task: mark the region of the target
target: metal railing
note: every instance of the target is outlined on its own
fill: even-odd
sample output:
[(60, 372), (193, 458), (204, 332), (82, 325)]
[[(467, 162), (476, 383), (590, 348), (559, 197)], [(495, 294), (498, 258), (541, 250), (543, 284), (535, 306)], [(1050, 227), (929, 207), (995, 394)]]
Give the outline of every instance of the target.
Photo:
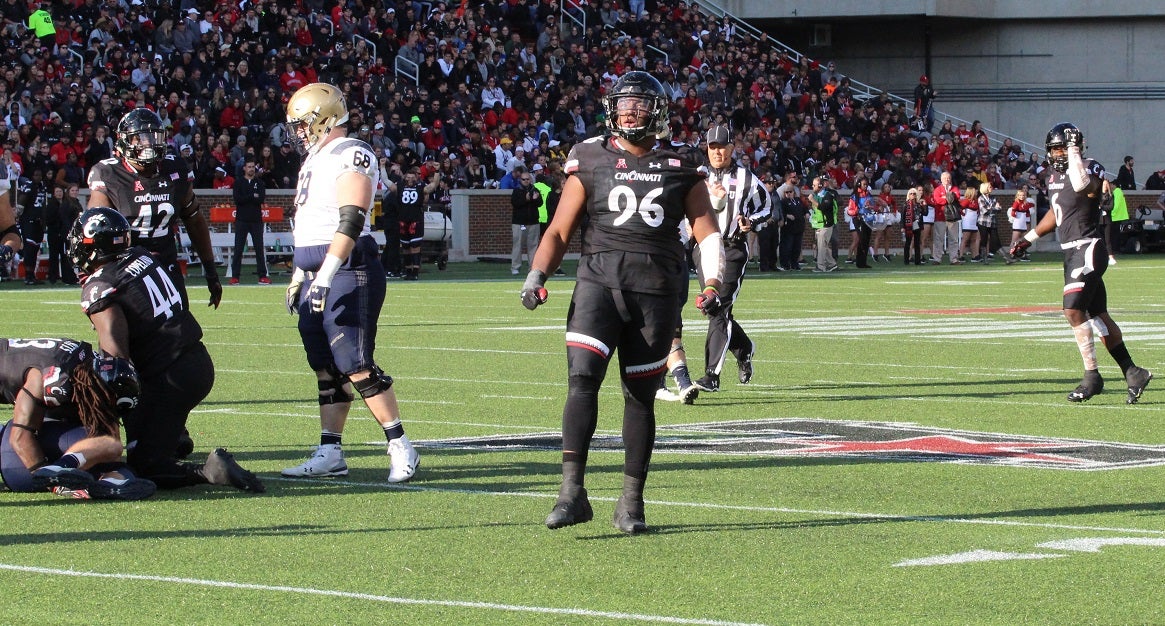
[[(913, 100), (902, 97), (857, 80), (849, 76), (844, 76), (850, 80), (851, 89), (856, 100), (863, 102), (885, 95), (893, 102), (903, 107), (913, 115), (915, 106)], [(722, 19), (728, 17), (740, 33), (755, 41), (760, 41), (765, 34), (748, 23), (738, 19), (722, 7), (710, 0), (691, 0), (701, 10)], [(983, 128), (989, 140), (989, 146), (999, 147), (1005, 139), (1011, 139), (1014, 144), (1024, 149), (1025, 153), (1035, 152), (1041, 153), (1043, 148), (995, 130)], [(775, 39), (767, 38), (768, 43), (776, 49), (785, 53), (798, 63), (807, 56)], [(940, 128), (945, 121), (950, 120), (954, 126), (961, 122), (966, 122), (969, 126), (972, 122), (935, 110), (935, 125)]]
[(414, 85), (419, 85), (419, 65), (416, 63), (398, 54), (394, 58), (394, 70), (398, 77), (404, 77), (412, 80)]

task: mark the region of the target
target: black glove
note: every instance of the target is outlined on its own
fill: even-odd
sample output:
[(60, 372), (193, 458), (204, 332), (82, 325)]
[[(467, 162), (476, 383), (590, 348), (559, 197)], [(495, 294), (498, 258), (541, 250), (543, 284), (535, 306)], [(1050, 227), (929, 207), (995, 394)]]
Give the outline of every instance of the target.
[(528, 274), (521, 291), (521, 299), (523, 306), (530, 310), (534, 310), (540, 305), (546, 302), (548, 298), (548, 292), (544, 286), (546, 275), (542, 271), (532, 269)]
[(1084, 148), (1083, 143), (1082, 134), (1080, 130), (1076, 128), (1066, 128), (1064, 131), (1065, 146), (1070, 148), (1073, 147)]
[(312, 284), (309, 290), (307, 297), (313, 312), (320, 313), (324, 312), (326, 305), (326, 301), (330, 291), (330, 285), (320, 285), (317, 281)]
[(10, 262), (14, 256), (14, 252), (11, 246), (4, 244), (0, 244), (0, 265), (6, 264)]
[(1026, 250), (1031, 247), (1031, 242), (1025, 239), (1021, 239), (1014, 243), (1008, 253), (1013, 257), (1016, 258), (1023, 255)]
[(711, 286), (706, 286), (702, 292), (695, 298), (695, 307), (707, 316), (716, 316), (723, 308), (723, 303), (716, 288)]
[(202, 263), (204, 274), (207, 282), (207, 286), (210, 293), (210, 298), (207, 305), (217, 309), (221, 302), (223, 290), (216, 267), (212, 261)]

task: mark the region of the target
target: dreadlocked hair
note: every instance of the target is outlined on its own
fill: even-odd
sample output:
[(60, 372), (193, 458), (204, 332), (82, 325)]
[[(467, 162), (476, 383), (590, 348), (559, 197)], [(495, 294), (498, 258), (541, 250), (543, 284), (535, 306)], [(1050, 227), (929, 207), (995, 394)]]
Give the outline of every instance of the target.
[(84, 363), (75, 367), (73, 372), (74, 388), (74, 403), (78, 410), (80, 421), (90, 437), (106, 435), (119, 437), (119, 418), (114, 409), (116, 401), (112, 393), (101, 384), (90, 364)]

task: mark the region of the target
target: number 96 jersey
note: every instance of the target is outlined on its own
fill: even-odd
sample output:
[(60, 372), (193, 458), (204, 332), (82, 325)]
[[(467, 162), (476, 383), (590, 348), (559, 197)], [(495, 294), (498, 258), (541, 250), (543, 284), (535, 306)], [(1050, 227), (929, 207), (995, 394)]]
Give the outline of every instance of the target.
[(686, 197), (694, 185), (703, 183), (703, 177), (688, 160), (669, 149), (655, 149), (640, 158), (620, 148), (611, 136), (588, 139), (573, 147), (564, 166), (566, 173), (575, 175), (586, 191), (586, 219), (583, 228), (583, 248), (577, 275), (579, 279), (598, 283), (610, 288), (657, 294), (672, 294), (683, 288), (688, 278), (685, 255), (679, 236), (679, 223), (685, 219)]
[(193, 174), (183, 159), (168, 153), (158, 166), (158, 173), (148, 178), (118, 157), (104, 159), (93, 166), (88, 177), (89, 189), (103, 192), (110, 200), (114, 208), (124, 215), (131, 226), (132, 242), (160, 255), (165, 266), (177, 264), (177, 249), (174, 235), (177, 227), (175, 217), (179, 207), (185, 203), (193, 184)]
[(136, 246), (114, 260), (103, 265), (87, 278), (82, 290), (82, 308), (87, 315), (93, 315), (115, 305), (120, 307), (129, 330), (129, 356), (143, 377), (162, 372), (189, 348), (202, 340), (202, 329), (185, 305), (181, 293), (157, 258), (143, 247)]
[[(339, 227), (339, 206), (337, 200), (338, 179), (345, 173), (354, 172), (370, 177), (372, 190), (377, 189), (379, 178), (379, 168), (377, 160), (370, 147), (362, 141), (348, 138), (339, 138), (331, 141), (307, 157), (300, 169), (294, 203), (295, 214), (293, 235), (296, 248), (329, 244)], [(370, 221), (368, 217), (376, 194), (372, 194), (369, 206), (363, 207), (365, 217), (362, 235), (370, 234)]]

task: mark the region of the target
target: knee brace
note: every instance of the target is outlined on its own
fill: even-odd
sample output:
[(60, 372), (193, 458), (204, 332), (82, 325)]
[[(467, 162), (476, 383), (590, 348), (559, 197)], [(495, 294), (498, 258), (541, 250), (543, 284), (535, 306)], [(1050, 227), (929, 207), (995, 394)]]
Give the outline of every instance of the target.
[(353, 385), (362, 397), (366, 399), (378, 395), (391, 388), (393, 381), (392, 377), (385, 374), (383, 370), (376, 365), (372, 365), (370, 369), (370, 376), (360, 381), (353, 381)]
[(334, 364), (328, 366), (326, 372), (332, 378), (325, 380), (321, 379), (317, 381), (319, 396), (318, 400), (320, 406), (338, 403), (349, 403), (353, 401), (354, 396), (345, 390), (344, 386), (347, 381), (347, 377), (342, 374)]

